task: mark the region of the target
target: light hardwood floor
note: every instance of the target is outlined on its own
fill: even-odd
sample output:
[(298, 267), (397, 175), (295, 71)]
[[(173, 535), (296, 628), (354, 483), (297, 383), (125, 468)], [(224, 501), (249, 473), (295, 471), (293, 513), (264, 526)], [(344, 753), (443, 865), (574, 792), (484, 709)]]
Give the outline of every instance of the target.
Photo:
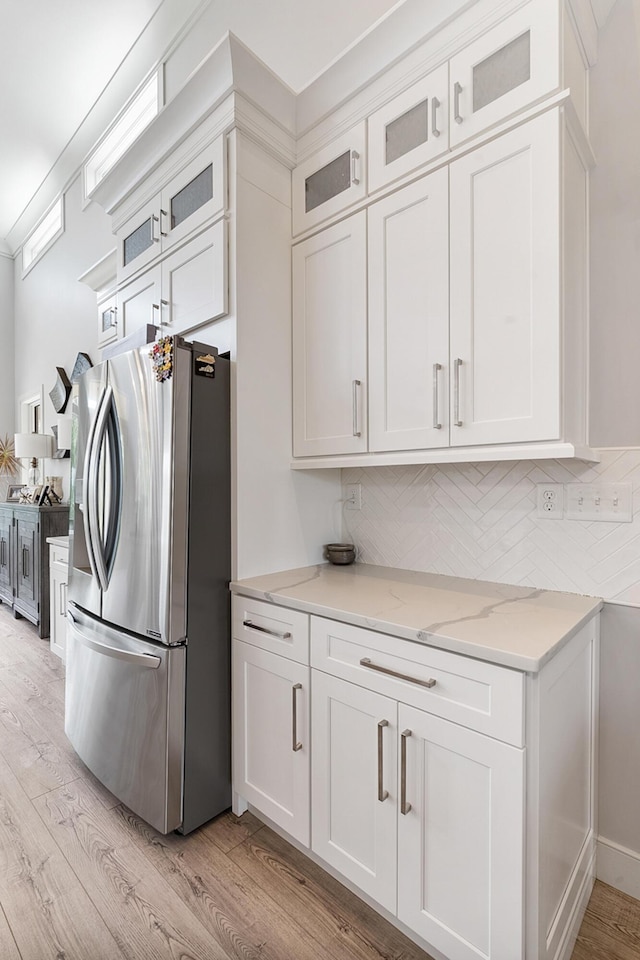
[[(78, 760), (63, 733), (64, 667), (28, 622), (16, 619), (0, 604), (0, 960), (336, 960), (428, 960), (428, 956), (350, 892), (252, 816), (224, 814), (187, 837), (159, 835), (115, 800)], [(572, 960), (640, 960), (640, 903), (597, 883)]]

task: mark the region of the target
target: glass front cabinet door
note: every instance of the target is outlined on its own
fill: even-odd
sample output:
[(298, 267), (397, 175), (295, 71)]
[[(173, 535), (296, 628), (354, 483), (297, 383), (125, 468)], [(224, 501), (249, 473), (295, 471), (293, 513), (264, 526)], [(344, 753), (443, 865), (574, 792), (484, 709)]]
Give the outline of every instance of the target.
[(208, 222), (222, 216), (226, 206), (226, 183), (225, 142), (222, 135), (182, 168), (153, 199), (149, 201), (127, 220), (117, 232), (118, 246), (117, 278), (119, 283), (133, 276), (174, 245), (184, 240)]
[(369, 161), (369, 191), (373, 192), (435, 158), (447, 152), (449, 144), (448, 133), (448, 67), (445, 63), (378, 110), (369, 118), (368, 133)]
[(449, 94), (450, 128), (450, 143), (452, 147), (518, 111), (559, 86), (559, 65), (558, 32), (554, 4), (527, 4), (473, 42), (450, 60), (450, 90)]
[(340, 212), (366, 196), (366, 155), (365, 125), (363, 121), (300, 164), (293, 172), (293, 233), (297, 235)]

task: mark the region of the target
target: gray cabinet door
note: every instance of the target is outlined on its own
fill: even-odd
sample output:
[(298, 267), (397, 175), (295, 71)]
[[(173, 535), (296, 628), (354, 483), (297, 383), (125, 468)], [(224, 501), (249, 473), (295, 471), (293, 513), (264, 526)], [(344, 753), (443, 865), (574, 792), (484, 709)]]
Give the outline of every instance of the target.
[(15, 523), (16, 551), (15, 608), (20, 612), (38, 618), (39, 590), (39, 561), (38, 524), (33, 520), (17, 515)]
[(12, 532), (13, 512), (10, 508), (9, 510), (0, 510), (0, 599), (10, 604), (13, 604), (13, 577), (12, 572), (13, 568), (12, 557)]

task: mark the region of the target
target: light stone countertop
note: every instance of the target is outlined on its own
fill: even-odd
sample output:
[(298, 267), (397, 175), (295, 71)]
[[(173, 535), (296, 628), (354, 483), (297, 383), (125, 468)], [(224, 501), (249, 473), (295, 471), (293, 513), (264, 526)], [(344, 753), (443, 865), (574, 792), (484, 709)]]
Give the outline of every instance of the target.
[(355, 563), (346, 567), (324, 564), (285, 571), (231, 582), (231, 590), (236, 593), (385, 633), (480, 659), (531, 672), (537, 672), (602, 606), (602, 599), (573, 594)]
[(69, 548), (69, 535), (64, 535), (62, 536), (56, 536), (47, 538), (47, 543), (60, 548)]

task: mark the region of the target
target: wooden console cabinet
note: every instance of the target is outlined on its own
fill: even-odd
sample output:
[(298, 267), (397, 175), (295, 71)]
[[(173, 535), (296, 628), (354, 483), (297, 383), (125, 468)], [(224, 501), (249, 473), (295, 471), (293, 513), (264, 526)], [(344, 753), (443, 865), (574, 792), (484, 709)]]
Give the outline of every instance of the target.
[(0, 601), (11, 607), (15, 617), (24, 616), (39, 628), (39, 637), (49, 637), (50, 625), (49, 554), (48, 537), (66, 535), (68, 531), (69, 506), (48, 506), (42, 507), (26, 504), (1, 504), (0, 509)]

